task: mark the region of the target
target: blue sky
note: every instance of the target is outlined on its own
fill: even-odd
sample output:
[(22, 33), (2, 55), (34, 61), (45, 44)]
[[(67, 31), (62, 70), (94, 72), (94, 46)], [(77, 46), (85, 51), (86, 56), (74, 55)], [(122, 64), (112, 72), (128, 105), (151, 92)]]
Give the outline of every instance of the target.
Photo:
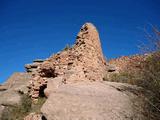
[(97, 28), (100, 34), (100, 36), (104, 53), (107, 58), (113, 58), (124, 55), (130, 55), (134, 54), (139, 53), (137, 46), (140, 42), (138, 41), (145, 41), (144, 34), (141, 28), (150, 24), (160, 26), (160, 0), (95, 0), (82, 0), (78, 1), (74, 0), (11, 0), (0, 0), (0, 83), (6, 80), (13, 72), (17, 72), (24, 71), (24, 64), (31, 63), (33, 59), (40, 58), (46, 58), (62, 49), (67, 44), (73, 44), (75, 40), (76, 35), (82, 25), (86, 22), (92, 22)]

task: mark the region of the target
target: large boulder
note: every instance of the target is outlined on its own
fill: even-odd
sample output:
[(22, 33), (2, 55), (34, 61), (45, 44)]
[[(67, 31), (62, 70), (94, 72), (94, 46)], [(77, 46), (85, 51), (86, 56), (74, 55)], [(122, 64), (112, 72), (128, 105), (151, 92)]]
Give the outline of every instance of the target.
[(141, 106), (137, 107), (136, 113), (133, 106), (134, 105), (133, 100), (136, 98), (141, 99), (139, 98), (135, 94), (128, 92), (122, 92), (126, 90), (124, 90), (120, 91), (126, 87), (131, 88), (129, 89), (134, 89), (134, 87), (130, 87), (129, 85), (125, 84), (118, 84), (112, 83), (88, 82), (78, 82), (80, 83), (69, 84), (60, 86), (58, 89), (51, 94), (43, 106), (41, 110), (43, 114), (46, 118), (48, 120), (132, 120), (139, 120), (143, 118), (140, 111), (142, 110)]
[(51, 96), (49, 95), (51, 94), (55, 91), (63, 84), (63, 80), (62, 77), (58, 77), (54, 78), (48, 79), (47, 87), (44, 91), (45, 96), (47, 97)]

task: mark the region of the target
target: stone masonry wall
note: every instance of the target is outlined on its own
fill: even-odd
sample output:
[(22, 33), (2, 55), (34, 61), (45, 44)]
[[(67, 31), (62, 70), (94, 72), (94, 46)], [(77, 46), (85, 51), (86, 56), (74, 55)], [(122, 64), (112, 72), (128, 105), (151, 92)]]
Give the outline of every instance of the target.
[(67, 49), (60, 52), (43, 61), (36, 61), (35, 63), (27, 65), (26, 66), (27, 71), (32, 73), (32, 79), (29, 86), (30, 91), (29, 91), (32, 98), (33, 99), (35, 100), (40, 96), (40, 92), (46, 88), (48, 80), (60, 77), (62, 78), (62, 83), (65, 84), (82, 81), (88, 80), (93, 81), (99, 81), (103, 80), (103, 77), (107, 67), (106, 61), (103, 55), (100, 40), (99, 35), (94, 25), (90, 23), (85, 23), (82, 27), (76, 38), (76, 41), (72, 48)]

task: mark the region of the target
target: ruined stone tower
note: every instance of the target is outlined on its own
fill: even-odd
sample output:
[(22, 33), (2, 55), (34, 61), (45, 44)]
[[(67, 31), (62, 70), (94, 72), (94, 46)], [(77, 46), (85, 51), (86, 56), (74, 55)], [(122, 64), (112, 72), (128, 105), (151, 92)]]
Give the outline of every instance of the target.
[(90, 81), (99, 81), (103, 79), (103, 76), (106, 70), (106, 61), (103, 55), (100, 40), (99, 35), (94, 25), (90, 23), (85, 23), (82, 27), (76, 38), (76, 41), (73, 47), (64, 50), (54, 55), (42, 62), (41, 60), (40, 62), (36, 61), (35, 63), (27, 65), (26, 66), (27, 71), (32, 72), (32, 78), (30, 86), (29, 85), (31, 95), (33, 99), (37, 99), (40, 94), (41, 90), (45, 89), (45, 86), (46, 88), (48, 82), (54, 79), (61, 79), (62, 84), (67, 84), (75, 82), (85, 81), (89, 80)]
[(101, 45), (99, 36), (98, 32), (93, 24), (89, 23), (85, 23), (87, 24), (84, 24), (80, 30), (80, 31), (77, 36), (76, 42), (74, 48), (73, 46), (74, 51), (78, 53), (80, 64), (77, 66), (82, 67), (83, 70), (81, 71), (84, 71), (85, 77), (86, 78), (90, 80), (102, 80), (102, 78), (104, 71), (106, 68), (106, 62), (103, 55)]

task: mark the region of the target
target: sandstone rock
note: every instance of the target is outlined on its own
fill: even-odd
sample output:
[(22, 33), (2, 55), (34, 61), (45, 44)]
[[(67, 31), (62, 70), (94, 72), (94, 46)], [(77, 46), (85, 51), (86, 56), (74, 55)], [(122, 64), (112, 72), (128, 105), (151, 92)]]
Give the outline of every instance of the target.
[(0, 92), (3, 91), (7, 90), (8, 88), (8, 87), (4, 85), (0, 85)]
[(1, 87), (5, 86), (7, 90), (8, 89), (12, 88), (16, 89), (16, 88), (21, 86), (25, 86), (25, 84), (28, 84), (28, 80), (30, 79), (31, 75), (27, 73), (17, 73), (19, 72), (15, 73), (4, 83), (0, 86)]
[(24, 118), (24, 120), (45, 120), (41, 118), (43, 117), (41, 114), (31, 113), (29, 115)]
[(55, 91), (57, 89), (63, 84), (63, 78), (61, 77), (55, 77), (57, 78), (48, 79), (47, 87), (44, 91), (45, 96), (48, 97), (49, 97), (49, 95)]
[(20, 92), (21, 93), (25, 94), (28, 93), (28, 88), (26, 87), (30, 84), (28, 84), (30, 79), (31, 79), (31, 75), (27, 73), (14, 73), (5, 83), (0, 86), (0, 113), (0, 119), (2, 114), (6, 106), (8, 107), (12, 106), (16, 106), (16, 105), (20, 104), (21, 100)]
[(0, 101), (0, 105), (9, 106), (13, 106), (19, 104), (21, 99), (20, 94), (19, 96), (18, 92), (10, 90), (6, 90), (8, 91), (5, 91), (1, 93), (0, 94), (0, 99), (1, 97)]
[(107, 71), (108, 72), (115, 72), (117, 69), (115, 65), (108, 64)]
[(41, 63), (33, 63), (31, 64), (26, 64), (25, 67), (27, 72), (34, 72), (36, 69)]
[[(80, 83), (69, 84), (63, 85), (58, 88), (55, 92), (51, 94), (43, 106), (41, 110), (44, 116), (45, 116), (47, 120), (132, 120), (139, 120), (143, 118), (145, 116), (141, 116), (141, 107), (137, 108), (136, 112), (132, 109), (134, 109), (132, 101), (137, 96), (131, 93), (128, 93), (122, 92), (117, 89), (116, 90), (117, 85), (105, 83), (95, 82), (78, 82)], [(121, 84), (124, 86), (119, 85), (118, 87), (123, 89), (123, 86), (130, 87), (126, 84)]]
[(33, 73), (34, 71), (35, 73), (38, 67), (39, 66), (46, 60), (38, 59), (37, 59), (33, 61), (34, 62), (30, 64), (26, 64), (25, 67), (26, 71), (28, 72), (32, 72)]
[(1, 86), (5, 86), (6, 90), (4, 91), (0, 91), (0, 105), (8, 105), (6, 106), (11, 105), (11, 106), (14, 105), (19, 104), (21, 98), (19, 94), (19, 92), (24, 93), (28, 93), (28, 91), (27, 86), (30, 84), (28, 84), (31, 77), (31, 75), (26, 73), (15, 73)]
[(45, 61), (46, 60), (40, 59), (36, 59), (32, 62), (41, 63)]

